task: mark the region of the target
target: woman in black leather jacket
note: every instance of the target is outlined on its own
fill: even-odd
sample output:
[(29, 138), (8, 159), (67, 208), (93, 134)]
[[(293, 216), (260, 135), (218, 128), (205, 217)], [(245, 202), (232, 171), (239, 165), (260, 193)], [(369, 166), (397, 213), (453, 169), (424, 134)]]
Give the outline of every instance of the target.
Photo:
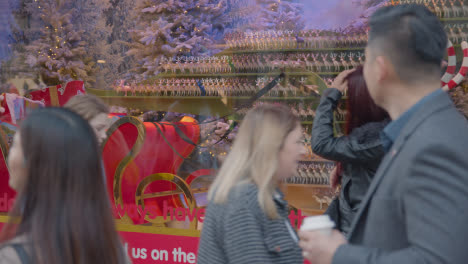
[[(390, 121), (388, 114), (374, 103), (368, 92), (363, 75), (362, 67), (358, 67), (354, 70), (346, 71), (337, 76), (331, 88), (326, 89), (317, 108), (312, 131), (312, 150), (318, 155), (324, 158), (338, 162), (336, 173), (332, 174), (330, 182), (334, 189), (341, 178), (341, 191), (338, 199), (333, 201), (326, 213), (334, 220), (339, 230), (347, 235), (353, 218), (385, 153), (380, 140), (380, 133)], [(346, 89), (348, 90), (346, 127), (345, 136), (335, 137), (333, 130), (333, 113)]]

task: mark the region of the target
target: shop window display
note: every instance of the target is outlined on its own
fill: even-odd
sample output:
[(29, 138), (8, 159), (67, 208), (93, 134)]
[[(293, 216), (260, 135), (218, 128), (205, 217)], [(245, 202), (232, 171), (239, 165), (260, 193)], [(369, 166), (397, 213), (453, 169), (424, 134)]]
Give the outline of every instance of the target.
[[(442, 87), (447, 90), (454, 88), (464, 80), (468, 63), (462, 60), (468, 53), (468, 4), (461, 0), (403, 1), (365, 0), (358, 1), (248, 0), (173, 1), (137, 0), (9, 0), (1, 3), (0, 66), (0, 82), (2, 93), (2, 116), (0, 144), (3, 156), (0, 166), (0, 222), (5, 221), (10, 201), (16, 196), (8, 186), (8, 169), (4, 161), (19, 120), (32, 109), (49, 105), (62, 106), (71, 96), (87, 92), (101, 97), (111, 108), (110, 118), (115, 120), (102, 147), (109, 196), (115, 206), (115, 217), (121, 231), (197, 236), (202, 226), (207, 190), (229, 150), (243, 117), (250, 108), (263, 103), (286, 104), (301, 118), (304, 136), (304, 146), (309, 152), (300, 163), (296, 176), (283, 183), (293, 214), (322, 214), (336, 193), (329, 188), (329, 175), (336, 164), (313, 154), (310, 145), (310, 135), (316, 108), (323, 90), (328, 87), (339, 72), (361, 65), (365, 59), (364, 50), (367, 40), (367, 17), (380, 6), (410, 3), (424, 4), (441, 18), (446, 28), (449, 38), (447, 62), (441, 74)], [(335, 114), (335, 134), (343, 133), (346, 116), (346, 95)], [(467, 93), (463, 88), (456, 93)]]

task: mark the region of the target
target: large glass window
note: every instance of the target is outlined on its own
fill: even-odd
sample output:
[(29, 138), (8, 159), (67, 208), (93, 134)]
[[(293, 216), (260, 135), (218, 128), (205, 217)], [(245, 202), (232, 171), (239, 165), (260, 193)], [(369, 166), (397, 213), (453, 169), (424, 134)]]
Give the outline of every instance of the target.
[[(324, 213), (335, 192), (329, 188), (329, 175), (335, 164), (314, 154), (310, 146), (310, 136), (316, 108), (322, 94), (339, 72), (363, 64), (368, 29), (367, 19), (379, 6), (417, 1), (349, 0), (308, 1), (304, 0), (30, 0), (5, 0), (0, 2), (0, 88), (3, 93), (15, 94), (49, 105), (62, 105), (72, 96), (84, 92), (98, 96), (110, 107), (113, 122), (103, 146), (103, 156), (109, 194), (116, 209), (116, 219), (122, 224), (200, 229), (203, 216), (192, 218), (186, 212), (202, 209), (207, 205), (207, 191), (231, 146), (243, 117), (250, 108), (263, 103), (286, 104), (301, 118), (307, 155), (301, 162), (296, 176), (285, 182), (287, 197), (292, 207), (308, 214)], [(8, 170), (4, 161), (19, 120), (36, 104), (32, 101), (16, 101), (3, 95), (2, 104), (1, 143), (3, 159), (0, 169), (0, 212), (7, 213), (9, 201), (16, 195), (8, 186)], [(422, 1), (442, 19), (455, 50), (455, 59), (447, 59), (448, 66), (453, 66), (462, 59), (461, 41), (467, 40), (468, 2), (457, 1)], [(346, 96), (335, 114), (334, 128), (336, 135), (343, 134), (346, 117)], [(146, 206), (154, 208), (154, 214), (143, 211)], [(127, 213), (132, 206), (136, 213)]]

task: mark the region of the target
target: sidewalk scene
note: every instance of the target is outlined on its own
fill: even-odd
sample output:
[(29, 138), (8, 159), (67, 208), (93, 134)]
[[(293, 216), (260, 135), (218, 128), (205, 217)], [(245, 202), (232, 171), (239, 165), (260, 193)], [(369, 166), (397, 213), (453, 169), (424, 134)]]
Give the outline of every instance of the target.
[(73, 264), (184, 263), (217, 264), (285, 263), (296, 264), (383, 264), (391, 263), (466, 264), (468, 177), (468, 1), (458, 0), (403, 1), (379, 0), (1, 0), (0, 9), (0, 264)]

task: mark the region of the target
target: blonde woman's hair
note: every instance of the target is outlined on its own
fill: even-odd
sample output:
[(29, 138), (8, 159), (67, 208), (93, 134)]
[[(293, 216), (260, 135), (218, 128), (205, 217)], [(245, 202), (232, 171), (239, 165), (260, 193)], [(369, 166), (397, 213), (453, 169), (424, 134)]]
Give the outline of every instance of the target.
[(258, 188), (258, 201), (260, 206), (267, 216), (274, 219), (279, 217), (273, 198), (277, 183), (274, 177), (278, 168), (278, 157), (287, 136), (300, 125), (298, 117), (293, 114), (288, 107), (281, 105), (272, 105), (267, 104), (256, 107), (249, 111), (243, 120), (236, 138), (232, 149), (226, 158), (208, 194), (208, 199), (216, 203), (226, 203), (230, 192), (236, 185), (249, 182), (255, 184)]
[(109, 114), (109, 108), (101, 99), (96, 96), (89, 94), (85, 94), (81, 95), (77, 95), (71, 98), (64, 106), (64, 107), (69, 109), (82, 116), (85, 120), (89, 121), (98, 115), (102, 113)]

